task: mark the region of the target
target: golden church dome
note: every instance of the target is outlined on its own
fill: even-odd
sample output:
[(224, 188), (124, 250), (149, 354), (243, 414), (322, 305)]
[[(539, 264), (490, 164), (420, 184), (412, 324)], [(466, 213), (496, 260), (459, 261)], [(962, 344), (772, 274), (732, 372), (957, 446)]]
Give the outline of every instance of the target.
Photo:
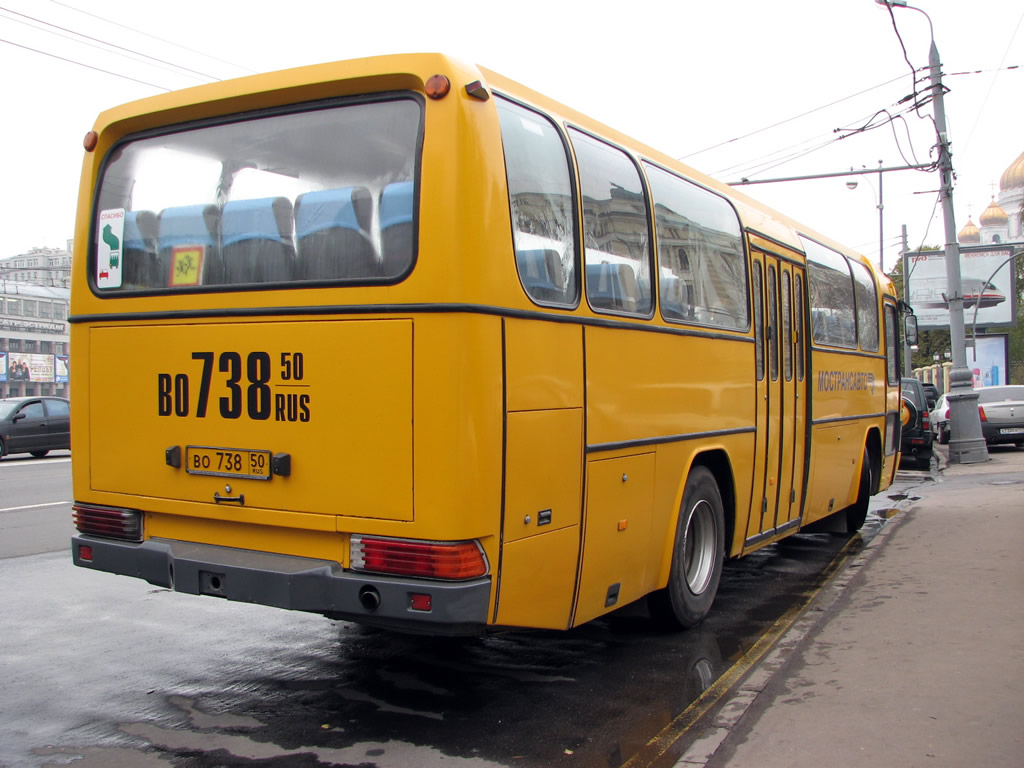
[(961, 244), (980, 243), (981, 238), (980, 231), (970, 218), (969, 218), (968, 222), (961, 230), (958, 235), (958, 240)]
[(982, 227), (993, 226), (1006, 226), (1009, 220), (1009, 216), (995, 201), (994, 196), (992, 201), (979, 218), (979, 222)]
[(1000, 179), (1000, 190), (1003, 191), (1024, 186), (1024, 151), (1018, 157), (1003, 173)]

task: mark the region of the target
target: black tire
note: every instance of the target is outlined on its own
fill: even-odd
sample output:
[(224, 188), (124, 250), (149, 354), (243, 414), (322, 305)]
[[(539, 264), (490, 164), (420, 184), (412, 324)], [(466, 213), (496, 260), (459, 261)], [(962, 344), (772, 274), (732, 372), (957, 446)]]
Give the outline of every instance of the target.
[(49, 452), (49, 450), (43, 450), (39, 451), (30, 451), (31, 455), (36, 458), (42, 458), (46, 456)]
[(950, 435), (948, 429), (940, 427), (938, 433), (937, 440), (939, 444), (945, 445), (949, 443)]
[(6, 454), (6, 449), (5, 444), (2, 438), (0, 438), (0, 459), (2, 459)]
[(671, 629), (687, 629), (700, 624), (707, 615), (716, 596), (724, 560), (725, 544), (724, 506), (717, 483), (712, 473), (705, 467), (699, 466), (692, 470), (687, 479), (674, 542), (673, 556), (668, 585), (648, 596), (648, 607), (654, 620), (662, 626)]
[(873, 468), (868, 450), (865, 448), (863, 455), (858, 494), (856, 502), (845, 510), (846, 524), (846, 532), (851, 533), (858, 532), (866, 520), (873, 483)]
[(917, 465), (918, 469), (929, 470), (931, 464), (932, 452), (930, 447), (926, 453), (919, 453), (916, 457)]

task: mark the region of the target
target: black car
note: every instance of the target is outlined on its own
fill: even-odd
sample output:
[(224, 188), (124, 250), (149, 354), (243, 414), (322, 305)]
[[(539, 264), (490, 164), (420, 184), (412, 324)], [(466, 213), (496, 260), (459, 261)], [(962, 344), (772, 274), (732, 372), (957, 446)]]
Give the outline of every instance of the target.
[(902, 423), (901, 438), (902, 461), (912, 460), (918, 469), (928, 469), (931, 463), (933, 435), (930, 425), (927, 397), (921, 382), (914, 378), (902, 378), (901, 382), (902, 398), (901, 419)]
[(30, 453), (33, 457), (41, 458), (51, 450), (70, 449), (70, 409), (68, 399), (53, 397), (30, 397), (0, 398), (0, 457), (16, 453)]
[(926, 400), (929, 410), (934, 410), (937, 402), (940, 396), (938, 389), (935, 384), (924, 382), (922, 386), (925, 394)]

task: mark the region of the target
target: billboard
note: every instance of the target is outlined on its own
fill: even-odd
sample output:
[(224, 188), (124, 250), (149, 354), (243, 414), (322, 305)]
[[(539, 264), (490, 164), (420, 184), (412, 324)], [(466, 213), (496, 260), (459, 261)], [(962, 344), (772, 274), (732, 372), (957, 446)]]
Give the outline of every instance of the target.
[(1008, 384), (1008, 359), (1009, 337), (1006, 333), (995, 335), (984, 335), (976, 337), (973, 350), (969, 345), (966, 351), (967, 355), (967, 367), (972, 371), (973, 387), (996, 386)]
[(6, 352), (8, 358), (6, 368), (8, 381), (13, 382), (22, 381), (43, 383), (55, 381), (55, 359), (53, 354), (26, 354)]
[[(967, 328), (972, 327), (977, 309), (977, 327), (1009, 327), (1014, 325), (1016, 315), (1014, 283), (1011, 263), (1007, 261), (1014, 251), (1013, 247), (992, 244), (980, 246), (964, 246), (960, 247), (962, 294), (964, 298), (964, 321)], [(918, 327), (925, 330), (949, 328), (948, 296), (945, 266), (945, 255), (943, 251), (922, 251), (907, 254), (906, 296), (918, 319)]]
[(0, 352), (0, 382), (4, 382), (8, 381), (8, 356), (6, 352)]

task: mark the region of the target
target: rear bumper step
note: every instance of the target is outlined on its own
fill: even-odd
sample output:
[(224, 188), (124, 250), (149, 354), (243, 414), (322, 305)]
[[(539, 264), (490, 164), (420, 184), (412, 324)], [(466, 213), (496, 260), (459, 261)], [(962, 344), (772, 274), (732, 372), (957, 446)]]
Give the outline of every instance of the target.
[[(464, 582), (427, 581), (345, 571), (337, 562), (218, 546), (153, 538), (140, 543), (118, 541), (85, 535), (72, 536), (72, 554), (76, 566), (143, 579), (152, 584), (190, 594), (215, 596), (237, 601), (323, 614), (330, 617), (402, 630), (451, 634), (477, 634), (485, 630), (491, 589), (489, 576)], [(411, 606), (411, 595), (430, 594), (430, 611), (414, 610)], [(92, 560), (85, 560), (80, 557), (80, 546), (92, 547)]]

